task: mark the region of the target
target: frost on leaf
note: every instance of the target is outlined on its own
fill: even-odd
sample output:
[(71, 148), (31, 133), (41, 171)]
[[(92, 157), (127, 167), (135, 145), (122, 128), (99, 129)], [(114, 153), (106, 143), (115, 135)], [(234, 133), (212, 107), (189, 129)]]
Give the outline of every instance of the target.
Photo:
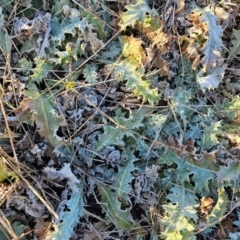
[(121, 108), (116, 110), (116, 115), (114, 118), (116, 121), (118, 125), (114, 126), (105, 126), (104, 129), (104, 133), (100, 135), (99, 135), (98, 139), (99, 139), (95, 146), (97, 150), (97, 151), (101, 151), (105, 147), (111, 145), (124, 146), (123, 137), (126, 136), (133, 136), (133, 134), (131, 130), (135, 130), (141, 126), (143, 126), (142, 121), (145, 115), (148, 111), (146, 108), (140, 108), (139, 110), (132, 113), (131, 113), (129, 117), (127, 118), (124, 117), (125, 114), (121, 112)]
[(73, 232), (74, 227), (79, 223), (79, 219), (84, 213), (84, 208), (83, 193), (82, 188), (78, 188), (78, 192), (71, 194), (70, 199), (66, 201), (64, 205), (65, 205), (68, 210), (64, 211), (61, 218), (61, 222), (55, 224), (54, 227), (54, 232), (49, 236), (48, 236), (47, 240), (63, 240), (70, 239)]
[(113, 65), (109, 66), (110, 68), (113, 67), (113, 70), (118, 79), (122, 81), (127, 80), (126, 87), (127, 90), (133, 90), (134, 95), (137, 96), (143, 95), (143, 101), (148, 101), (152, 104), (158, 101), (159, 99), (158, 93), (157, 89), (151, 89), (150, 87), (151, 83), (149, 79), (143, 80), (144, 76), (144, 68), (138, 69), (136, 69), (136, 65), (134, 65), (127, 61), (124, 60), (120, 62)]
[(37, 65), (35, 69), (34, 68), (34, 73), (35, 74), (31, 75), (31, 81), (33, 81), (37, 83), (40, 83), (44, 77), (45, 78), (46, 78), (49, 72), (52, 68), (52, 66), (48, 63), (45, 61), (47, 60), (39, 59), (36, 61), (36, 65)]
[(238, 117), (240, 113), (240, 97), (237, 95), (233, 97), (231, 101), (228, 100), (230, 99), (224, 99), (222, 103), (217, 103), (216, 105), (219, 112), (223, 117), (227, 117), (232, 121)]
[(178, 176), (178, 184), (185, 185), (183, 184), (190, 183), (190, 176), (193, 181), (195, 185), (194, 187), (195, 191), (200, 192), (204, 189), (207, 190), (209, 189), (208, 185), (210, 181), (215, 182), (217, 171), (215, 164), (208, 161), (204, 161), (194, 162), (190, 157), (186, 159), (183, 159), (176, 155), (172, 150), (168, 149), (167, 149), (166, 153), (163, 158), (159, 160), (160, 164), (166, 164), (169, 166), (175, 164), (178, 166), (175, 171)]
[(4, 16), (2, 12), (2, 7), (0, 7), (0, 48), (3, 52), (5, 56), (5, 58), (8, 58), (8, 56), (11, 52), (12, 42), (7, 30), (4, 26)]
[(240, 30), (235, 30), (234, 28), (234, 35), (235, 39), (232, 41), (232, 45), (233, 45), (230, 49), (232, 54), (236, 54), (234, 55), (240, 54)]
[(226, 186), (230, 186), (235, 187), (236, 182), (239, 177), (240, 173), (240, 166), (238, 162), (229, 162), (228, 161), (227, 166), (221, 166), (220, 170), (217, 177), (218, 177), (218, 182), (225, 185)]
[(221, 122), (220, 121), (218, 122), (213, 122), (210, 126), (205, 128), (204, 133), (202, 137), (202, 146), (203, 150), (210, 150), (219, 143), (219, 142), (216, 135), (219, 133), (220, 133)]
[(181, 88), (179, 88), (175, 90), (173, 94), (172, 99), (171, 101), (175, 112), (180, 115), (181, 120), (182, 119), (184, 127), (184, 129), (186, 129), (189, 117), (193, 112), (193, 111), (189, 106), (191, 102), (192, 96), (191, 91), (187, 91)]
[(213, 209), (210, 214), (210, 215), (207, 216), (207, 220), (208, 224), (212, 224), (218, 222), (216, 221), (221, 221), (222, 215), (223, 217), (227, 209), (227, 207), (228, 197), (224, 188), (223, 187), (219, 189), (218, 190), (218, 199), (216, 204), (213, 208)]
[(25, 91), (25, 96), (28, 98), (25, 98), (19, 108), (23, 110), (29, 109), (32, 113), (31, 118), (35, 121), (38, 128), (38, 131), (41, 137), (48, 141), (49, 145), (53, 147), (59, 146), (61, 143), (61, 138), (57, 136), (56, 131), (62, 126), (66, 124), (62, 116), (57, 114), (53, 107), (53, 102), (51, 102), (52, 96), (46, 93), (40, 95), (39, 91), (34, 83), (28, 83), (28, 90)]
[(84, 33), (83, 31), (84, 40), (85, 42), (89, 42), (91, 46), (93, 52), (95, 52), (100, 49), (104, 45), (102, 40), (99, 39), (97, 35), (97, 33), (93, 32), (94, 28), (91, 24), (88, 24), (86, 29)]
[(12, 218), (12, 216), (9, 216), (5, 221), (7, 220), (8, 225), (7, 230), (5, 227), (7, 226), (3, 226), (0, 222), (0, 239), (2, 240), (6, 240), (13, 239), (13, 233), (17, 238), (18, 239), (23, 240), (27, 240), (27, 238), (25, 237), (20, 237), (25, 234), (24, 231), (26, 231), (26, 227), (27, 228), (23, 223), (18, 221), (14, 221)]
[(97, 73), (97, 66), (92, 64), (86, 64), (84, 69), (83, 72), (85, 78), (89, 84), (95, 84), (97, 81), (98, 74)]
[(102, 59), (106, 60), (107, 59), (113, 60), (120, 54), (121, 50), (120, 44), (119, 41), (115, 42), (113, 41), (111, 42), (107, 45), (106, 46), (100, 53)]
[(63, 15), (64, 5), (69, 5), (69, 0), (56, 0), (58, 1), (54, 1), (54, 4), (52, 8), (52, 14), (55, 16), (60, 16), (62, 13)]
[(217, 88), (221, 81), (222, 81), (225, 71), (225, 66), (221, 66), (223, 67), (218, 67), (213, 70), (210, 75), (205, 76), (201, 76), (202, 74), (201, 70), (197, 75), (197, 81), (199, 84), (202, 90), (208, 89), (209, 90)]
[(49, 47), (50, 45), (49, 41), (51, 28), (50, 21), (51, 23), (51, 14), (49, 13), (44, 14), (40, 13), (39, 14), (39, 15), (34, 18), (34, 19), (30, 20), (25, 17), (20, 18), (15, 21), (14, 24), (14, 31), (18, 39), (23, 45), (28, 41), (30, 41), (35, 37), (34, 41), (36, 45), (34, 49), (37, 54), (39, 58), (46, 57), (45, 49)]
[(194, 193), (188, 191), (183, 187), (175, 186), (170, 189), (171, 193), (170, 193), (165, 197), (171, 202), (168, 204), (163, 206), (164, 211), (164, 215), (162, 219), (162, 224), (166, 226), (165, 231), (161, 234), (164, 239), (195, 239), (190, 236), (193, 234), (198, 217), (197, 213), (198, 203), (197, 205), (198, 200)]
[(131, 183), (134, 178), (134, 177), (131, 172), (132, 172), (136, 169), (134, 165), (134, 163), (137, 159), (136, 158), (133, 154), (129, 148), (126, 148), (122, 156), (123, 160), (123, 164), (120, 165), (118, 169), (118, 172), (115, 178), (115, 181), (113, 185), (114, 190), (115, 188), (116, 196), (121, 202), (126, 204), (127, 205), (129, 203), (130, 199), (129, 195), (132, 191)]
[(204, 56), (201, 60), (201, 62), (204, 68), (204, 72), (205, 72), (210, 68), (214, 68), (218, 66), (217, 62), (218, 63), (221, 62), (221, 53), (222, 41), (223, 31), (222, 27), (218, 24), (218, 17), (214, 15), (214, 13), (210, 7), (206, 7), (203, 11), (201, 8), (197, 7), (196, 8), (192, 10), (193, 14), (191, 14), (191, 19), (192, 17), (194, 27), (190, 29), (190, 33), (192, 37), (195, 37), (195, 39), (202, 37), (205, 39), (205, 43), (201, 49), (201, 51), (204, 55)]
[(157, 11), (151, 9), (146, 2), (146, 0), (139, 0), (135, 5), (131, 4), (126, 7), (127, 11), (122, 13), (120, 16), (120, 20), (121, 18), (119, 25), (121, 28), (121, 30), (125, 30), (127, 26), (132, 26), (133, 28), (137, 21), (144, 22), (146, 18), (151, 18), (158, 15)]
[(45, 167), (44, 169), (44, 173), (46, 173), (47, 179), (51, 181), (60, 181), (64, 179), (67, 179), (67, 183), (69, 188), (71, 189), (73, 193), (75, 193), (79, 191), (79, 184), (80, 182), (72, 172), (71, 168), (69, 163), (65, 163), (63, 167), (58, 171), (55, 169), (51, 167)]
[(125, 230), (133, 228), (134, 224), (131, 213), (129, 209), (123, 210), (121, 209), (121, 205), (117, 197), (116, 196), (115, 190), (110, 188), (109, 187), (102, 184), (103, 183), (98, 183), (97, 185), (101, 196), (101, 200), (102, 204), (101, 205), (103, 209), (106, 214), (106, 218), (108, 222), (112, 223), (120, 230)]

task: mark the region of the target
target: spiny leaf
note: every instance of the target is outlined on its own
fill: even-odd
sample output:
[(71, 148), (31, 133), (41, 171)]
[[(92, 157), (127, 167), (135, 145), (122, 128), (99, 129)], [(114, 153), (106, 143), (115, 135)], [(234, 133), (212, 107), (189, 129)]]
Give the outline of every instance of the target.
[(208, 68), (213, 68), (217, 67), (217, 63), (221, 58), (221, 54), (222, 40), (223, 30), (221, 26), (222, 25), (218, 25), (218, 17), (217, 17), (209, 6), (203, 9), (195, 5), (196, 7), (192, 11), (192, 18), (196, 19), (192, 23), (196, 23), (192, 29), (191, 28), (191, 32), (196, 39), (196, 34), (201, 33), (199, 34), (203, 34), (198, 36), (202, 37), (206, 40), (201, 50), (204, 55), (204, 56), (201, 60), (202, 66), (203, 64), (204, 70), (202, 71), (206, 72)]
[(97, 69), (96, 65), (90, 64), (86, 64), (84, 69), (83, 72), (85, 78), (89, 84), (93, 84), (97, 82), (97, 80), (98, 74), (96, 70), (97, 70)]
[(19, 60), (20, 68), (21, 69), (17, 70), (18, 72), (22, 71), (24, 73), (28, 73), (31, 68), (32, 70), (32, 63), (25, 58), (24, 56), (23, 58), (22, 58)]
[(218, 193), (218, 199), (216, 204), (211, 212), (207, 217), (207, 221), (209, 224), (218, 223), (218, 220), (219, 222), (226, 211), (227, 209), (227, 204), (228, 198), (225, 190), (223, 186), (222, 188), (219, 188)]
[(116, 174), (114, 185), (113, 183), (113, 188), (116, 189), (116, 196), (119, 200), (120, 198), (122, 203), (123, 202), (125, 201), (127, 204), (129, 200), (130, 202), (130, 199), (128, 195), (131, 193), (132, 189), (132, 188), (130, 185), (130, 184), (134, 178), (131, 172), (133, 172), (136, 168), (133, 163), (137, 160), (136, 158), (128, 147), (124, 150), (124, 151), (122, 155), (123, 161), (125, 158), (123, 165), (119, 166), (117, 176)]
[(52, 15), (57, 16), (61, 16), (63, 13), (63, 6), (65, 5), (69, 5), (69, 0), (58, 0), (54, 2), (55, 4), (52, 8)]
[(197, 210), (198, 206), (197, 201), (198, 200), (195, 195), (191, 192), (184, 189), (184, 187), (175, 186), (170, 189), (171, 193), (166, 196), (167, 199), (170, 200), (170, 203), (166, 205), (163, 205), (165, 212), (161, 222), (166, 226), (165, 231), (161, 235), (166, 239), (197, 239), (192, 236), (198, 216), (197, 215)]
[(150, 89), (151, 84), (149, 80), (143, 80), (144, 76), (144, 68), (136, 69), (136, 65), (131, 64), (127, 61), (122, 61), (118, 63), (117, 63), (109, 67), (113, 67), (114, 72), (119, 79), (120, 80), (127, 80), (126, 89), (129, 90), (133, 90), (134, 95), (137, 96), (143, 95), (143, 101), (148, 101), (152, 104), (160, 99), (159, 98), (157, 89)]
[(97, 138), (99, 139), (95, 146), (98, 152), (99, 151), (103, 150), (104, 147), (111, 145), (116, 145), (120, 147), (125, 145), (123, 141), (122, 140), (124, 135), (129, 136), (133, 136), (132, 132), (126, 130), (119, 127), (105, 126), (104, 129), (104, 134), (102, 134)]
[(237, 162), (229, 162), (228, 161), (227, 166), (221, 166), (220, 170), (217, 177), (219, 182), (223, 184), (223, 182), (225, 186), (230, 186), (234, 187), (235, 185), (236, 180), (239, 179), (240, 171), (240, 164)]
[(2, 7), (0, 7), (0, 47), (3, 52), (5, 56), (5, 58), (8, 58), (10, 53), (11, 53), (12, 41), (9, 35), (8, 34), (7, 30), (4, 26), (4, 16), (2, 12)]
[(62, 26), (58, 18), (57, 17), (53, 17), (51, 23), (50, 22), (51, 29), (50, 36), (51, 34), (51, 39), (52, 41), (57, 43), (57, 45), (61, 45), (61, 42), (65, 40), (65, 35), (63, 31), (62, 30)]
[(187, 105), (190, 105), (192, 97), (191, 91), (185, 91), (185, 90), (181, 88), (177, 88), (173, 93), (172, 99), (171, 102), (173, 106), (174, 112), (175, 112), (180, 115), (181, 120), (182, 119), (184, 128), (186, 131), (188, 120), (193, 112), (193, 110)]
[(111, 42), (100, 52), (101, 58), (105, 60), (108, 59), (112, 60), (116, 58), (118, 54), (119, 55), (121, 51), (121, 49), (119, 41), (115, 42)]
[(104, 134), (102, 134), (98, 137), (99, 139), (95, 146), (97, 150), (97, 151), (101, 151), (105, 146), (111, 145), (124, 146), (124, 142), (122, 140), (124, 136), (133, 136), (133, 133), (129, 130), (133, 130), (138, 128), (141, 126), (143, 126), (142, 121), (144, 116), (148, 110), (145, 108), (140, 108), (139, 110), (134, 112), (127, 118), (124, 117), (125, 114), (121, 112), (120, 108), (116, 110), (116, 117), (113, 117), (120, 126), (105, 126), (104, 129)]
[(46, 93), (44, 94), (40, 94), (35, 84), (33, 83), (29, 83), (28, 88), (29, 89), (25, 91), (25, 95), (29, 98), (28, 105), (23, 104), (27, 107), (32, 111), (32, 117), (35, 121), (39, 129), (38, 130), (39, 134), (47, 140), (52, 147), (54, 147), (58, 146), (61, 142), (59, 138), (56, 133), (59, 127), (65, 125), (65, 123), (62, 117), (57, 115), (57, 114), (53, 108), (53, 103), (51, 103), (52, 96), (51, 95)]
[[(173, 204), (177, 204), (179, 208), (180, 213), (177, 214), (182, 215), (188, 218), (189, 219), (193, 219), (196, 224), (197, 220), (198, 217), (197, 214), (197, 209), (199, 204), (197, 204), (198, 200), (196, 196), (192, 192), (188, 191), (183, 187), (177, 186), (175, 186), (170, 189), (171, 193), (170, 193), (165, 197)], [(177, 218), (176, 221), (178, 221)]]
[(136, 63), (136, 65), (141, 64), (142, 64), (145, 58), (145, 53), (142, 46), (143, 41), (139, 38), (136, 38), (132, 36), (124, 36), (123, 39), (123, 44), (124, 42), (123, 49), (123, 56), (127, 58), (134, 64)]
[(66, 202), (66, 205), (69, 211), (65, 211), (60, 223), (55, 225), (54, 227), (55, 229), (53, 233), (51, 234), (50, 239), (53, 240), (63, 240), (70, 239), (71, 236), (73, 232), (74, 227), (78, 224), (79, 220), (80, 217), (83, 216), (84, 212), (83, 192), (81, 187), (79, 187), (79, 191), (76, 193), (71, 194), (71, 198)]
[(229, 102), (229, 99), (224, 99), (222, 103), (216, 103), (216, 106), (218, 110), (222, 116), (227, 117), (231, 120), (233, 121), (236, 117), (237, 118), (240, 112), (240, 97), (237, 95), (230, 100)]
[(122, 13), (120, 16), (120, 21), (119, 25), (121, 28), (121, 30), (125, 30), (127, 26), (132, 26), (133, 28), (137, 21), (144, 22), (144, 21), (146, 18), (150, 18), (158, 15), (157, 11), (151, 9), (148, 5), (145, 0), (138, 0), (136, 4), (135, 5), (131, 4), (126, 6), (127, 11)]
[[(24, 237), (19, 237), (23, 234), (27, 227), (23, 225), (23, 224), (18, 221), (11, 221), (10, 219), (13, 217), (9, 217), (9, 221), (9, 222), (11, 226), (11, 230), (15, 233), (19, 240), (25, 240), (28, 238)], [(0, 223), (0, 239), (3, 240), (7, 240), (12, 239), (13, 236), (9, 233), (8, 234), (8, 229), (5, 229), (4, 228)], [(4, 230), (3, 232), (2, 230), (3, 228)]]
[(225, 71), (225, 66), (221, 66), (223, 67), (218, 67), (214, 69), (211, 73), (206, 76), (201, 76), (202, 74), (201, 70), (197, 75), (197, 82), (198, 82), (200, 86), (203, 91), (206, 89), (211, 90), (217, 88), (221, 82), (223, 78)]
[(122, 112), (120, 108), (119, 107), (116, 111), (116, 115), (114, 118), (120, 125), (124, 126), (128, 129), (136, 129), (142, 126), (143, 126), (143, 122), (142, 124), (143, 119), (149, 111), (149, 109), (147, 108), (142, 107), (135, 111), (131, 111), (128, 113), (130, 113), (128, 118), (125, 118), (126, 113)]
[(106, 211), (106, 218), (109, 223), (114, 223), (115, 226), (120, 230), (125, 230), (133, 228), (134, 224), (130, 210), (123, 210), (121, 209), (121, 205), (117, 198), (116, 199), (116, 194), (114, 190), (100, 183), (97, 184), (101, 197), (102, 207), (104, 211), (105, 213)]
[(233, 32), (234, 36), (235, 39), (232, 41), (232, 45), (233, 45), (230, 49), (233, 55), (234, 54), (236, 55), (240, 53), (240, 30), (235, 30), (234, 28)]
[(74, 17), (70, 18), (65, 18), (65, 21), (62, 22), (63, 31), (66, 35), (66, 33), (70, 34), (74, 36), (76, 35), (77, 31), (79, 31), (83, 34), (86, 29), (86, 25), (87, 25), (86, 19), (82, 19), (82, 20), (78, 17)]
[(216, 135), (222, 131), (220, 129), (221, 125), (221, 121), (217, 121), (219, 122), (213, 122), (210, 126), (205, 128), (204, 131), (204, 133), (202, 137), (202, 146), (203, 150), (209, 150), (218, 144), (219, 142)]
[[(52, 66), (43, 59), (39, 59), (38, 61), (37, 59), (36, 65), (37, 65), (35, 69), (34, 68), (34, 73), (31, 77), (31, 81), (38, 83), (40, 83), (44, 77), (45, 78), (46, 78), (49, 72), (52, 68)], [(32, 96), (34, 96), (33, 94)]]
[(208, 190), (208, 185), (210, 180), (211, 181), (215, 184), (216, 184), (216, 178), (217, 176), (216, 167), (214, 163), (204, 162), (199, 162), (198, 165), (191, 160), (190, 158), (184, 159), (184, 160), (177, 156), (172, 150), (168, 149), (167, 149), (165, 154), (161, 160), (159, 160), (160, 165), (161, 164), (165, 164), (164, 163), (168, 165), (177, 164), (178, 167), (177, 167), (175, 171), (178, 175), (177, 182), (182, 185), (186, 183), (190, 183), (190, 175), (195, 185), (194, 189), (198, 192), (202, 192), (202, 189)]

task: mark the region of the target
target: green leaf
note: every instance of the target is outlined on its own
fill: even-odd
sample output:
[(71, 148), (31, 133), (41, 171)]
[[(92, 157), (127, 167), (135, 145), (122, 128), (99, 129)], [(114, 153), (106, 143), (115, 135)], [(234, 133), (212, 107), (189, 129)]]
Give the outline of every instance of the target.
[(220, 129), (221, 125), (221, 121), (217, 121), (219, 122), (213, 122), (211, 125), (211, 126), (205, 128), (202, 138), (202, 146), (203, 150), (209, 150), (211, 149), (218, 144), (219, 144), (219, 142), (216, 136), (216, 135), (222, 131)]
[[(20, 238), (17, 239), (22, 240), (26, 240), (27, 238), (25, 237), (21, 237), (20, 239), (21, 234), (23, 234), (26, 229), (26, 225), (25, 227), (21, 222), (17, 221), (12, 221), (9, 219), (11, 226), (12, 229), (15, 234)], [(12, 239), (12, 237), (10, 233), (8, 233), (8, 229), (6, 229), (0, 224), (0, 239), (3, 240), (7, 240)], [(5, 230), (3, 232), (1, 229), (2, 229), (3, 229)], [(6, 232), (7, 236), (5, 234)], [(9, 218), (11, 218), (10, 216)]]
[(50, 235), (51, 240), (63, 240), (70, 239), (71, 236), (73, 232), (74, 227), (79, 223), (79, 219), (84, 213), (84, 209), (83, 192), (81, 187), (80, 187), (78, 192), (71, 195), (71, 198), (67, 201), (65, 205), (67, 206), (68, 210), (64, 212), (60, 223), (55, 225), (54, 228), (55, 228), (54, 232)]
[(233, 32), (234, 38), (236, 39), (232, 40), (232, 45), (234, 46), (230, 47), (231, 53), (235, 54), (236, 55), (240, 53), (240, 30), (238, 30), (234, 29)]
[(127, 11), (120, 14), (120, 21), (119, 25), (121, 28), (121, 30), (125, 30), (127, 26), (132, 26), (133, 28), (137, 21), (139, 21), (143, 23), (147, 18), (151, 18), (158, 15), (157, 11), (150, 8), (146, 2), (145, 0), (138, 0), (136, 4), (135, 5), (131, 4), (127, 5), (126, 10), (127, 8)]
[(177, 204), (179, 208), (179, 210), (178, 214), (187, 217), (187, 219), (193, 219), (196, 224), (198, 218), (197, 213), (197, 209), (199, 206), (200, 205), (196, 203), (199, 202), (196, 196), (191, 192), (187, 190), (183, 187), (177, 186), (175, 186), (170, 189), (171, 193), (170, 193), (165, 197), (173, 204)]
[(11, 52), (12, 43), (11, 45), (11, 39), (8, 34), (7, 30), (5, 28), (1, 28), (3, 29), (0, 29), (0, 44), (4, 54), (5, 54), (5, 56), (7, 59), (9, 55)]
[(129, 195), (132, 191), (132, 186), (131, 188), (130, 184), (134, 178), (131, 172), (133, 172), (136, 168), (133, 163), (137, 160), (136, 158), (128, 147), (124, 150), (124, 151), (122, 155), (122, 159), (125, 160), (122, 166), (121, 164), (118, 169), (118, 173), (116, 174), (115, 181), (113, 184), (113, 188), (114, 188), (116, 193), (116, 197), (122, 202), (125, 202), (127, 205), (130, 200)]
[(207, 223), (210, 224), (218, 223), (224, 215), (227, 209), (227, 206), (228, 198), (225, 190), (224, 187), (223, 187), (218, 190), (218, 199), (216, 204), (213, 208), (211, 212), (207, 217)]
[[(201, 37), (204, 37), (206, 41), (205, 42), (201, 50), (204, 55), (204, 56), (201, 60), (201, 62), (204, 68), (204, 72), (205, 72), (210, 68), (214, 68), (216, 67), (216, 63), (218, 62), (221, 55), (222, 40), (223, 32), (222, 26), (218, 24), (219, 20), (217, 16), (216, 17), (210, 5), (206, 7), (203, 9), (199, 7), (195, 4), (196, 8), (192, 10), (192, 13), (199, 17), (198, 20), (198, 24), (196, 24), (194, 28), (190, 28), (192, 37), (196, 38), (200, 31), (200, 34), (205, 34)], [(204, 30), (200, 29), (203, 25), (204, 26)]]
[(53, 17), (51, 23), (50, 22), (51, 30), (50, 32), (51, 38), (52, 41), (57, 43), (57, 45), (61, 45), (61, 42), (65, 40), (65, 35), (63, 31), (62, 32), (62, 28), (63, 22), (62, 24), (60, 23), (58, 18), (57, 17)]
[(87, 25), (87, 21), (86, 19), (82, 19), (82, 20), (78, 17), (73, 17), (69, 19), (65, 18), (65, 22), (64, 20), (61, 25), (63, 28), (63, 32), (69, 34), (73, 35), (74, 36), (76, 35), (77, 31), (81, 31), (79, 32), (84, 33), (86, 29)]
[(97, 138), (99, 139), (97, 143), (95, 145), (97, 151), (99, 151), (103, 150), (104, 147), (111, 145), (116, 145), (120, 147), (125, 145), (123, 141), (122, 140), (124, 136), (124, 135), (129, 136), (133, 136), (132, 132), (130, 132), (117, 126), (115, 127), (109, 126), (105, 126), (104, 129), (104, 134), (102, 134)]
[[(35, 69), (34, 68), (34, 73), (35, 74), (31, 75), (31, 81), (38, 83), (40, 83), (44, 77), (45, 78), (46, 78), (49, 72), (49, 70), (53, 69), (52, 68), (52, 64), (51, 66), (50, 64), (46, 62), (47, 61), (43, 59), (39, 59), (38, 61), (37, 59), (36, 65), (37, 65)], [(34, 96), (33, 94), (32, 96)]]
[(144, 117), (148, 110), (145, 108), (141, 108), (138, 110), (132, 113), (130, 113), (129, 118), (125, 118), (124, 116), (125, 114), (121, 112), (120, 108), (119, 107), (116, 111), (116, 115), (114, 118), (119, 125), (112, 127), (114, 126), (105, 126), (104, 129), (104, 133), (100, 135), (99, 135), (98, 139), (99, 139), (95, 146), (97, 150), (97, 151), (101, 151), (104, 147), (111, 145), (124, 146), (124, 142), (122, 140), (124, 136), (134, 136), (131, 130), (137, 129), (141, 126), (143, 126), (142, 121)]
[(58, 1), (54, 1), (55, 5), (54, 4), (51, 11), (53, 16), (61, 16), (63, 13), (63, 6), (65, 5), (69, 5), (70, 1), (69, 3), (69, 0), (56, 0)]
[(100, 52), (101, 58), (102, 59), (106, 60), (107, 59), (113, 60), (120, 54), (121, 50), (120, 42), (118, 41), (116, 42), (111, 42)]
[(40, 94), (35, 84), (35, 83), (32, 82), (28, 84), (28, 90), (25, 91), (25, 95), (30, 98), (29, 99), (27, 104), (24, 103), (26, 108), (28, 106), (32, 113), (32, 117), (35, 121), (37, 125), (40, 136), (45, 138), (52, 147), (54, 147), (58, 146), (61, 142), (60, 138), (58, 137), (56, 133), (59, 127), (65, 125), (64, 119), (60, 116), (59, 117), (53, 108), (53, 104), (51, 101), (52, 97), (53, 96), (47, 93), (41, 94)]
[(238, 162), (229, 162), (228, 161), (227, 166), (221, 166), (217, 178), (218, 178), (218, 182), (223, 183), (224, 183), (225, 186), (230, 186), (235, 187), (236, 181), (238, 178), (239, 180), (240, 170), (240, 163)]
[(217, 106), (218, 111), (223, 117), (227, 117), (231, 120), (233, 121), (233, 120), (238, 117), (240, 110), (240, 97), (237, 95), (235, 95), (230, 102), (229, 99), (224, 99), (223, 103), (216, 103), (216, 108)]
[(225, 66), (219, 67), (215, 68), (212, 72), (211, 70), (207, 76), (202, 76), (202, 71), (200, 71), (197, 75), (197, 81), (200, 86), (200, 88), (204, 91), (206, 89), (211, 90), (217, 88), (222, 80), (223, 79), (226, 67)]
[(211, 181), (215, 184), (216, 184), (217, 171), (217, 167), (215, 163), (211, 162), (206, 159), (206, 161), (199, 161), (194, 162), (190, 157), (185, 159), (182, 159), (175, 154), (172, 150), (168, 149), (167, 149), (165, 154), (161, 160), (159, 160), (160, 165), (161, 164), (166, 164), (169, 166), (175, 164), (177, 164), (177, 169), (176, 167), (175, 171), (177, 175), (177, 183), (181, 185), (183, 185), (187, 183), (190, 183), (190, 176), (195, 185), (194, 188), (196, 192), (200, 192), (204, 189), (207, 190), (209, 189), (208, 185), (210, 180)]
[(129, 209), (123, 210), (121, 209), (121, 205), (116, 196), (116, 192), (112, 189), (100, 183), (97, 184), (101, 197), (101, 205), (103, 209), (106, 214), (106, 218), (109, 223), (113, 223), (117, 228), (119, 230), (127, 230), (133, 228), (134, 224), (131, 213)]
[(240, 214), (239, 209), (238, 207), (237, 212), (238, 220), (234, 221), (233, 224), (238, 227), (237, 230), (237, 232), (231, 233), (230, 231), (229, 236), (231, 239), (232, 240), (239, 240), (240, 238), (240, 230), (239, 232), (240, 228), (240, 220), (239, 222), (240, 218)]
[(146, 130), (145, 130), (147, 137), (153, 140), (157, 137), (160, 131), (163, 127), (168, 117), (168, 115), (166, 114), (154, 114), (150, 116), (145, 120), (147, 120), (145, 124)]
[(166, 227), (164, 232), (161, 235), (166, 239), (197, 239), (193, 236), (193, 231), (195, 230), (195, 226), (198, 218), (197, 212), (198, 208), (198, 203), (197, 205), (198, 200), (194, 193), (188, 191), (183, 187), (175, 186), (170, 189), (171, 193), (165, 197), (171, 202), (168, 204), (163, 206), (164, 211), (164, 215), (161, 222)]
[(16, 71), (20, 72), (22, 71), (24, 73), (28, 74), (30, 69), (32, 69), (32, 63), (29, 61), (24, 57), (22, 58), (18, 61), (20, 65), (20, 69)]
[(186, 131), (188, 120), (193, 112), (193, 110), (189, 107), (192, 98), (191, 91), (185, 91), (185, 90), (181, 88), (177, 88), (173, 93), (172, 99), (171, 101), (174, 111), (175, 112), (180, 115), (181, 120), (182, 119), (184, 128)]
[(86, 64), (84, 69), (83, 72), (85, 78), (89, 84), (95, 84), (97, 81), (98, 74), (97, 71), (97, 66), (92, 64)]
[(7, 30), (4, 26), (4, 16), (2, 12), (2, 7), (0, 7), (0, 46), (5, 56), (5, 58), (8, 58), (10, 53), (11, 53), (12, 41), (9, 35), (8, 34)]
[(130, 130), (136, 129), (142, 126), (144, 126), (142, 122), (144, 118), (149, 111), (149, 109), (147, 108), (142, 107), (135, 111), (130, 111), (129, 113), (129, 117), (127, 118), (125, 118), (125, 113), (120, 110), (122, 109), (118, 108), (116, 111), (116, 115), (114, 118), (118, 124), (119, 124), (126, 127), (128, 129), (132, 129)]
[(144, 68), (136, 69), (136, 65), (134, 65), (124, 60), (109, 67), (113, 67), (113, 70), (117, 77), (122, 81), (127, 80), (126, 89), (129, 90), (133, 90), (134, 95), (137, 96), (143, 95), (143, 101), (149, 101), (149, 103), (153, 104), (159, 100), (158, 92), (157, 89), (150, 89), (151, 81), (147, 79), (143, 80), (144, 76), (145, 78), (144, 72), (145, 72)]
[(1, 8), (6, 11), (7, 10), (9, 12), (11, 12), (13, 8), (12, 4), (13, 6), (13, 1), (4, 0), (0, 0), (0, 8)]
[(34, 35), (33, 38), (33, 39), (26, 41), (21, 48), (21, 53), (29, 53), (33, 51), (37, 48), (37, 43)]

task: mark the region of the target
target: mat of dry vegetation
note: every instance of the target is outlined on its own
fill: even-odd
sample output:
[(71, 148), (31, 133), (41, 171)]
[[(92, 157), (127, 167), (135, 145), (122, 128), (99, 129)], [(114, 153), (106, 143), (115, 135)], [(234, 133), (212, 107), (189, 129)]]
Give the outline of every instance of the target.
[(185, 0), (117, 0), (58, 0), (40, 1), (22, 0), (14, 1), (0, 0), (0, 239), (42, 240), (147, 239), (185, 240), (210, 239), (240, 239), (240, 52), (240, 0), (189, 1)]

